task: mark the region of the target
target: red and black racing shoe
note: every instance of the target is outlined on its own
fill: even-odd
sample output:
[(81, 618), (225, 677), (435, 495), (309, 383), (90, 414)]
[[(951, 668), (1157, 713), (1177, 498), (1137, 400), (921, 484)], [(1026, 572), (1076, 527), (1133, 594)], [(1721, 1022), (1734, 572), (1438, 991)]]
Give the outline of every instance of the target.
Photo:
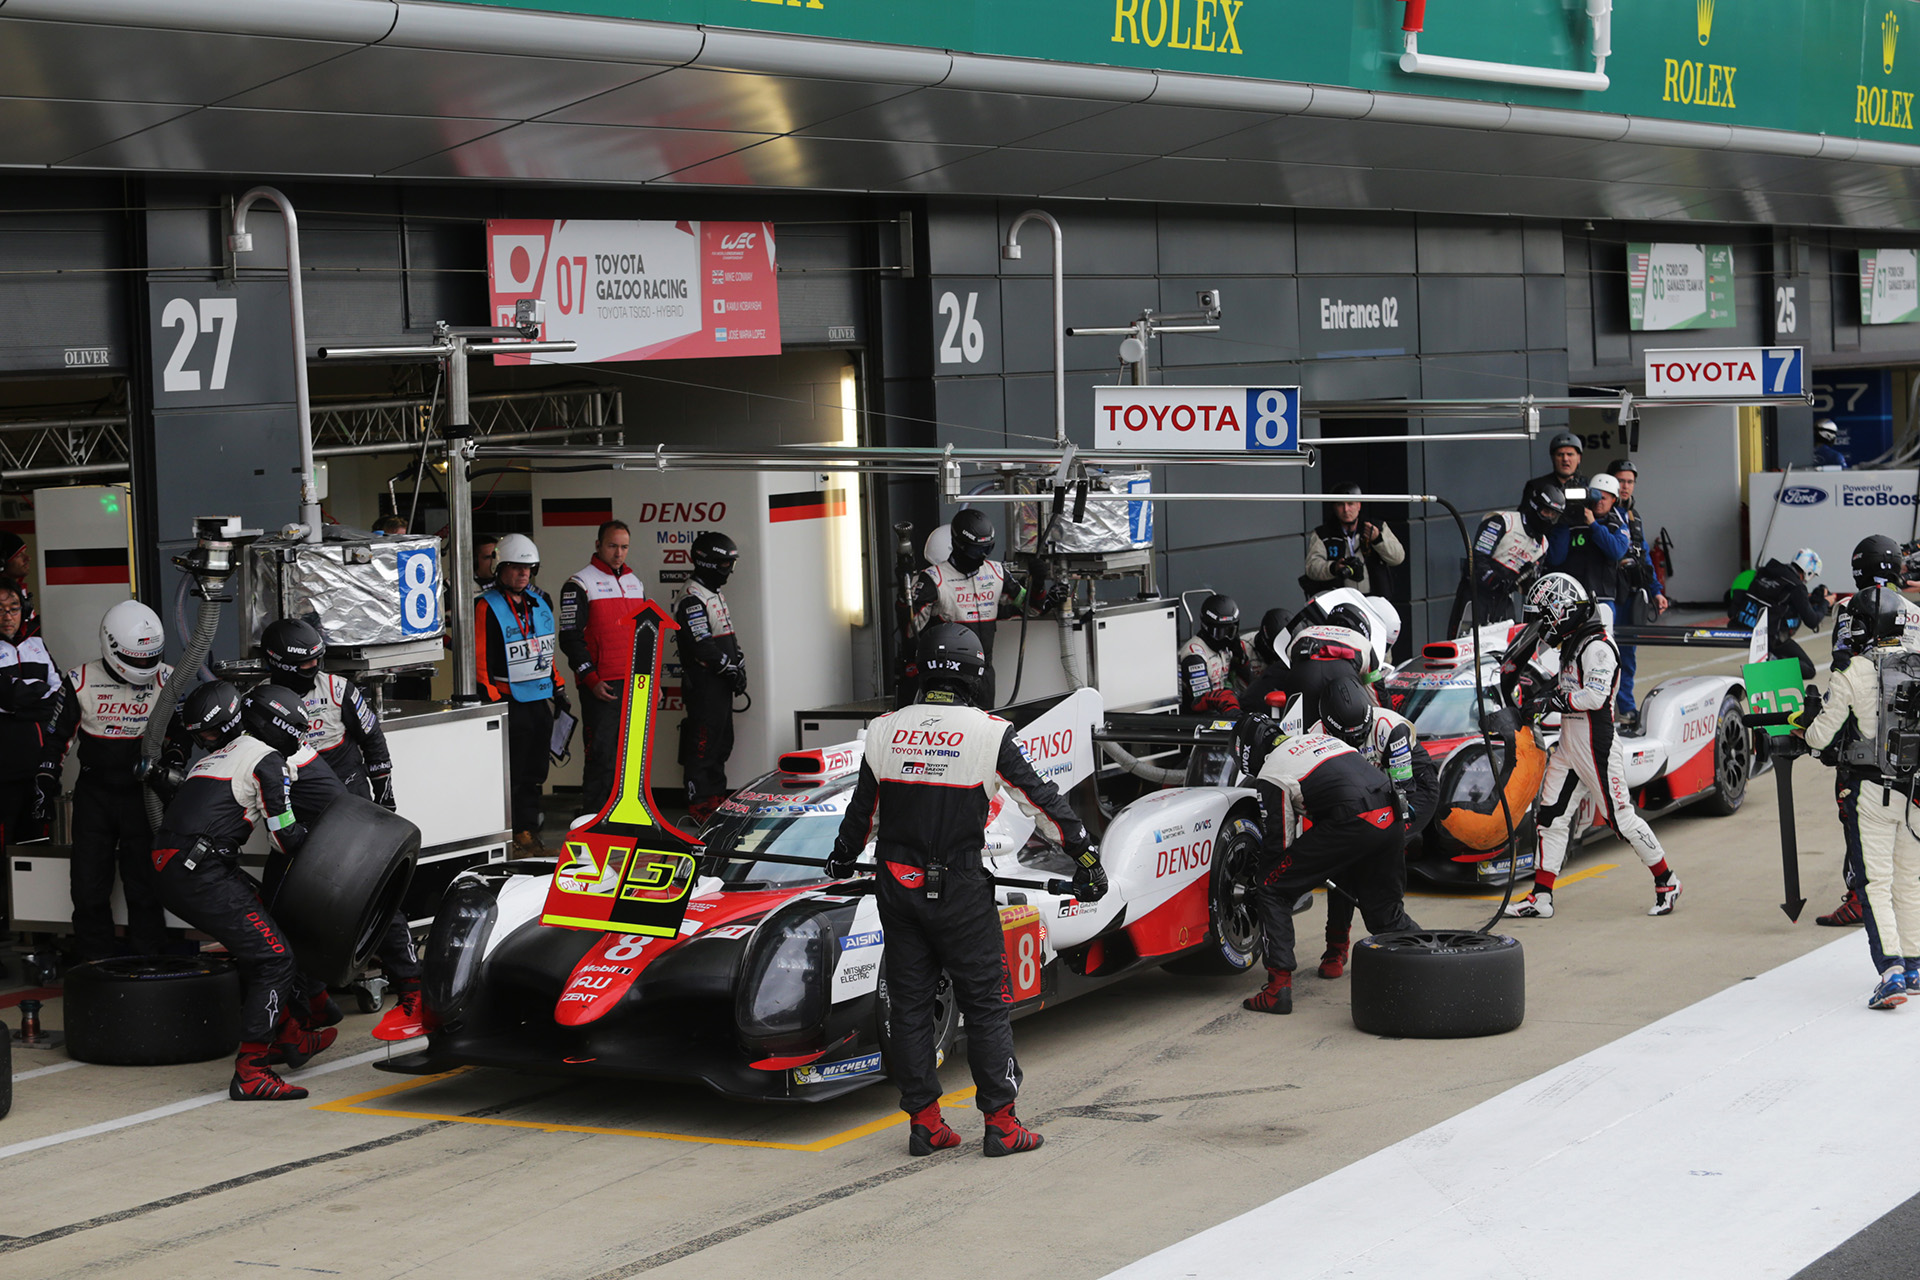
[(337, 1038), (339, 1032), (333, 1028), (312, 1029), (300, 1026), (296, 1019), (289, 1018), (283, 1021), (266, 1055), (266, 1062), (283, 1063), (291, 1069), (300, 1068), (310, 1059), (332, 1045)]
[(1815, 924), (1831, 927), (1843, 927), (1861, 925), (1864, 919), (1862, 899), (1857, 891), (1849, 889), (1841, 904), (1830, 914), (1818, 916)]
[(1336, 979), (1342, 977), (1350, 954), (1350, 934), (1344, 933), (1337, 939), (1329, 935), (1327, 948), (1319, 960), (1318, 975), (1324, 979)]
[(1044, 1143), (1044, 1136), (1028, 1128), (1015, 1117), (1013, 1103), (987, 1114), (983, 1150), (984, 1156), (995, 1157), (1016, 1154), (1037, 1149)]
[(939, 1104), (936, 1102), (912, 1114), (908, 1149), (910, 1156), (918, 1157), (930, 1155), (936, 1150), (953, 1148), (961, 1144), (962, 1138), (944, 1119)]
[(241, 1044), (229, 1090), (230, 1099), (238, 1101), (270, 1101), (299, 1100), (308, 1097), (308, 1092), (304, 1087), (288, 1084), (268, 1066), (270, 1049), (268, 1045), (250, 1042)]
[(327, 989), (322, 988), (319, 992), (309, 998), (305, 1012), (302, 1016), (303, 1025), (314, 1028), (335, 1026), (343, 1020), (345, 1014)]
[(389, 1042), (413, 1039), (426, 1033), (425, 1017), (419, 980), (402, 981), (397, 986), (397, 998), (395, 1006), (387, 1012), (371, 1033), (375, 1039)]
[(1268, 971), (1268, 982), (1259, 992), (1243, 1001), (1243, 1007), (1254, 1011), (1284, 1015), (1292, 1013), (1292, 971), (1271, 969)]

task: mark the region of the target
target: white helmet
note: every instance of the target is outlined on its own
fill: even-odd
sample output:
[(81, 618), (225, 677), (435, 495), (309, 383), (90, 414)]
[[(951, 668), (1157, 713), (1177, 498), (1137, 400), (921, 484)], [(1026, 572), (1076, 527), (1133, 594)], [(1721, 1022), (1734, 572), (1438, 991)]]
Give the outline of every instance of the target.
[(1571, 636), (1595, 614), (1594, 604), (1586, 588), (1576, 579), (1566, 573), (1554, 572), (1543, 576), (1529, 589), (1526, 600), (1526, 610), (1542, 618), (1547, 636), (1552, 639), (1563, 640)]
[(1601, 473), (1588, 480), (1587, 485), (1590, 493), (1603, 493), (1618, 499), (1620, 495), (1620, 487), (1617, 478), (1611, 474)]
[(946, 563), (952, 553), (952, 540), (950, 524), (944, 523), (935, 527), (926, 540), (923, 550), (923, 556), (927, 565), (938, 565)]
[(1809, 548), (1802, 548), (1793, 555), (1791, 563), (1803, 572), (1806, 579), (1811, 580), (1819, 577), (1822, 569), (1822, 560), (1817, 552)]
[(152, 609), (137, 600), (127, 600), (115, 605), (106, 612), (100, 624), (101, 657), (112, 672), (126, 684), (141, 687), (152, 684), (156, 677), (165, 642), (161, 621)]
[(1385, 598), (1374, 596), (1368, 596), (1363, 599), (1364, 604), (1381, 626), (1384, 642), (1381, 646), (1383, 651), (1389, 649), (1397, 642), (1402, 628), (1402, 620), (1395, 606)]
[(499, 540), (496, 550), (496, 570), (509, 564), (523, 564), (537, 570), (540, 560), (540, 552), (533, 540), (525, 535), (513, 533), (506, 535)]

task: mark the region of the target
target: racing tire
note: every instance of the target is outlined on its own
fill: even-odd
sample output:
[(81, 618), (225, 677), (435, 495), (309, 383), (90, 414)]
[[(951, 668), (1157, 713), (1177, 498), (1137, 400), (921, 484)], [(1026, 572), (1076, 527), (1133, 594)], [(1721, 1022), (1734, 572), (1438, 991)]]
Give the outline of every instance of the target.
[(1700, 802), (1701, 811), (1714, 816), (1731, 816), (1739, 810), (1754, 769), (1752, 737), (1746, 727), (1740, 701), (1731, 693), (1722, 699), (1716, 724), (1714, 748), (1714, 787)]
[[(943, 970), (939, 976), (935, 1000), (935, 1036), (936, 1068), (944, 1065), (963, 1036), (963, 1022), (949, 975)], [(879, 1046), (885, 1062), (892, 1056), (891, 1009), (886, 980), (883, 975), (878, 984), (876, 995)]]
[(12, 1095), (12, 1039), (4, 1024), (0, 1024), (0, 1119), (4, 1119), (11, 1109)]
[(1208, 903), (1209, 926), (1207, 938), (1195, 951), (1162, 966), (1170, 973), (1195, 976), (1229, 976), (1246, 972), (1259, 960), (1262, 933), (1255, 905), (1254, 878), (1263, 836), (1256, 824), (1244, 817), (1225, 821), (1210, 868)]
[(366, 799), (349, 794), (334, 801), (321, 816), (289, 868), (275, 898), (274, 917), (291, 942), (302, 971), (331, 987), (349, 987), (376, 952), (388, 923), (409, 886), (420, 845), (420, 830), (411, 822)]
[(150, 1066), (202, 1062), (234, 1054), (241, 1036), (240, 978), (230, 961), (196, 956), (117, 957), (83, 964), (68, 971), (63, 984), (63, 1010), (67, 1052), (73, 1060), (104, 1065)]
[(1364, 1033), (1393, 1038), (1465, 1038), (1501, 1034), (1520, 1027), (1525, 1012), (1525, 972), (1522, 946), (1516, 938), (1461, 930), (1408, 930), (1369, 936), (1354, 943), (1351, 961), (1351, 1013), (1355, 1027)]

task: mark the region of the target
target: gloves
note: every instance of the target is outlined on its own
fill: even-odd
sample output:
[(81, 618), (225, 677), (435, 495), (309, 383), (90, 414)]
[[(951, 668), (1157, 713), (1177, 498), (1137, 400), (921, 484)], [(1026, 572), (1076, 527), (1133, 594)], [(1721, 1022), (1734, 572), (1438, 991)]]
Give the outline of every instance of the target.
[(1108, 891), (1109, 885), (1107, 874), (1099, 861), (1097, 847), (1090, 844), (1074, 855), (1079, 866), (1072, 881), (1074, 896), (1081, 901), (1096, 902), (1102, 899)]
[(1042, 614), (1053, 612), (1068, 600), (1072, 590), (1066, 582), (1053, 582), (1046, 587), (1040, 598), (1037, 611)]
[(43, 771), (36, 775), (34, 783), (35, 792), (31, 816), (35, 823), (50, 823), (57, 808), (60, 795), (60, 780), (56, 773)]
[(1237, 698), (1230, 690), (1218, 689), (1203, 695), (1195, 702), (1194, 709), (1197, 714), (1207, 715), (1228, 716), (1237, 715), (1239, 707)]
[(732, 693), (737, 696), (746, 693), (748, 683), (744, 666), (735, 661), (729, 660), (720, 666), (716, 674), (728, 683)]
[(844, 838), (836, 837), (833, 847), (826, 861), (826, 872), (831, 879), (845, 879), (855, 875), (857, 855), (859, 851), (850, 847)]
[(368, 772), (368, 779), (374, 801), (391, 812), (397, 812), (392, 780), (391, 768)]
[(1823, 701), (1821, 693), (1817, 688), (1810, 687), (1805, 690), (1804, 700), (1801, 708), (1790, 715), (1789, 723), (1796, 731), (1802, 731), (1819, 715)]

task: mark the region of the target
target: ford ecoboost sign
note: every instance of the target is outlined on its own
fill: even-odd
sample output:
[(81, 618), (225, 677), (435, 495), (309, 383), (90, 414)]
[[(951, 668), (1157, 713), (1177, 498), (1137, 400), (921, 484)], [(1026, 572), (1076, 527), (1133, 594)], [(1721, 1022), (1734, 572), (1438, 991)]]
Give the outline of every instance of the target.
[(1794, 507), (1808, 507), (1818, 505), (1827, 501), (1828, 495), (1823, 488), (1805, 485), (1793, 485), (1785, 488), (1779, 494), (1779, 502), (1784, 505)]

